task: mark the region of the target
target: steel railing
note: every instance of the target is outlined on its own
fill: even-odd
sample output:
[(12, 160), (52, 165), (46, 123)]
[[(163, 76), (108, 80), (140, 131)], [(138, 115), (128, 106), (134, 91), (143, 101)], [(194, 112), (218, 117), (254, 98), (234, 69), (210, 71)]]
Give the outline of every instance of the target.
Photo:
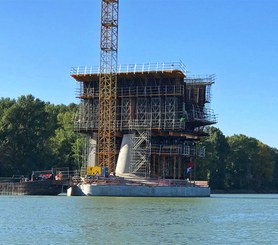
[[(158, 72), (172, 72), (176, 70), (180, 70), (185, 76), (186, 72), (186, 68), (185, 65), (181, 62), (169, 62), (167, 63), (157, 63), (135, 64), (131, 64), (119, 65), (117, 68), (117, 73), (133, 73)], [(100, 73), (100, 67), (98, 66), (80, 66), (76, 67), (72, 67), (71, 70), (71, 75), (92, 75), (94, 74), (99, 75)], [(110, 70), (106, 72), (108, 73), (112, 72)]]

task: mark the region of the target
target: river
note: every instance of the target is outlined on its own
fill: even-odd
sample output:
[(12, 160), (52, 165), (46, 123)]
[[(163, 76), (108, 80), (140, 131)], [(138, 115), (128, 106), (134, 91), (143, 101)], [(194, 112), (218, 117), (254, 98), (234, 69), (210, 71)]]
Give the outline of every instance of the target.
[(267, 194), (263, 195), (251, 194), (246, 195), (216, 194), (208, 198), (146, 198), (104, 197), (77, 197), (57, 196), (53, 197), (39, 196), (0, 196), (0, 244), (114, 244), (249, 244), (278, 244), (278, 194)]

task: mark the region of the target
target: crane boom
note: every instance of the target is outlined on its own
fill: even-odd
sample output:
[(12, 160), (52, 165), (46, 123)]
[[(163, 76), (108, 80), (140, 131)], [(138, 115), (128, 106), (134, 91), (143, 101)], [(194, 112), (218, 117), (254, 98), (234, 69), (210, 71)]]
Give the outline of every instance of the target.
[(99, 89), (98, 128), (98, 166), (107, 167), (109, 172), (114, 172), (116, 163), (116, 111), (117, 89), (117, 64), (118, 42), (118, 22), (119, 0), (101, 0), (101, 26), (100, 49), (100, 66)]

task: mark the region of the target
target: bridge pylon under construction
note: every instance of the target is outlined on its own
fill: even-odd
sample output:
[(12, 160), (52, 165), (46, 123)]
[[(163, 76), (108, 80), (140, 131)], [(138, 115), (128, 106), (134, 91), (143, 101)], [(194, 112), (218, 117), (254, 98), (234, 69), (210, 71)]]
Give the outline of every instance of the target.
[[(116, 76), (116, 86), (113, 86), (114, 91), (109, 91), (109, 96), (113, 96), (113, 117), (103, 112), (104, 105), (101, 99), (103, 93), (103, 78), (108, 74), (100, 67), (76, 67), (71, 69), (71, 75), (79, 84), (77, 96), (80, 100), (79, 112), (75, 120), (75, 129), (87, 136), (87, 141), (86, 166), (106, 166), (117, 175), (132, 174), (145, 177), (162, 178), (183, 179), (188, 177), (188, 166), (192, 166), (196, 158), (205, 156), (205, 149), (198, 146), (197, 141), (206, 135), (203, 127), (216, 123), (216, 118), (210, 107), (211, 95), (210, 91), (215, 79), (214, 75), (203, 77), (195, 76), (188, 77), (183, 62), (172, 62), (168, 63), (118, 65), (112, 73), (109, 69), (109, 76)], [(103, 159), (110, 156), (108, 162)], [(104, 141), (100, 144), (99, 141)]]

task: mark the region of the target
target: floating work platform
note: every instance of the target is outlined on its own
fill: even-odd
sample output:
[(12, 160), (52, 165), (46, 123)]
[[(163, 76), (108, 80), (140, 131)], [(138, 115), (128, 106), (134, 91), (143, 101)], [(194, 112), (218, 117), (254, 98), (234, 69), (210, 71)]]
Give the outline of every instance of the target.
[(43, 180), (41, 181), (37, 180), (39, 181), (18, 182), (12, 182), (0, 183), (0, 195), (57, 195), (63, 192), (63, 186), (68, 185), (64, 182), (66, 181), (58, 180)]
[(63, 192), (64, 188), (69, 186), (70, 177), (69, 176), (69, 172), (68, 168), (52, 168), (51, 170), (33, 171), (31, 177), (31, 179), (27, 178), (23, 175), (14, 176), (9, 178), (10, 177), (0, 177), (0, 195), (57, 195)]
[(208, 186), (206, 181), (200, 181), (201, 185), (197, 185), (198, 182), (192, 182), (184, 180), (156, 180), (142, 179), (138, 180), (134, 179), (133, 180), (119, 177), (113, 178), (107, 178), (88, 180), (82, 180), (78, 183), (75, 183), (68, 189), (67, 194), (69, 196), (114, 196), (137, 197), (210, 197), (210, 187)]

